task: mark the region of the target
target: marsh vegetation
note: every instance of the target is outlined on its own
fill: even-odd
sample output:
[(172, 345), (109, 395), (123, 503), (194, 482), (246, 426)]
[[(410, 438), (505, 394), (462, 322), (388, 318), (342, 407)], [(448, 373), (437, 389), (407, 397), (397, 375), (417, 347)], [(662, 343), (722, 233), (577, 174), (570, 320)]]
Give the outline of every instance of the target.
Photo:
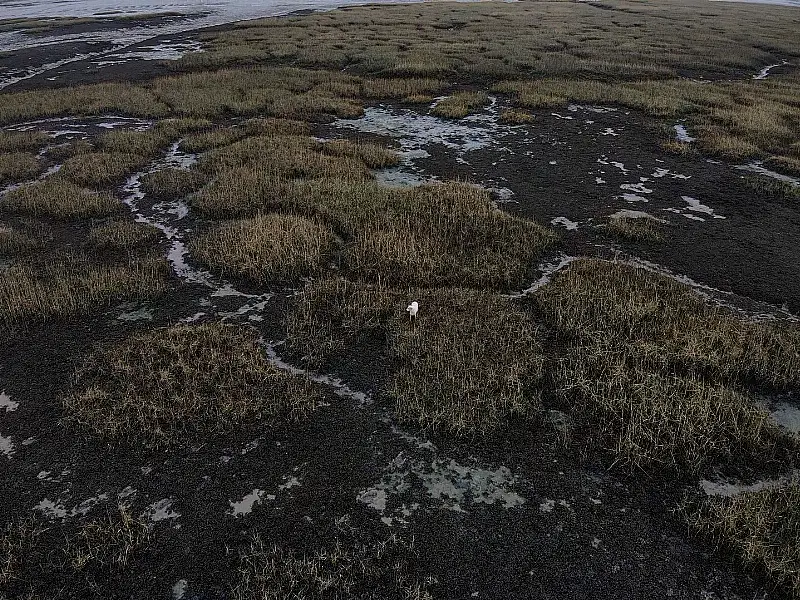
[[(408, 167), (410, 153), (441, 164), (445, 137), (423, 148), (371, 132), (343, 138), (337, 119), (359, 119), (367, 107), (401, 105), (440, 127), (473, 124), (531, 133), (556, 146), (541, 123), (573, 103), (599, 105), (646, 123), (650, 138), (641, 142), (678, 161), (757, 159), (783, 173), (799, 172), (796, 18), (776, 9), (669, 2), (647, 5), (622, 0), (609, 3), (441, 3), (366, 7), (241, 23), (196, 34), (206, 49), (171, 63), (172, 74), (138, 82), (97, 83), (1, 94), (0, 123), (10, 125), (50, 117), (117, 115), (147, 119), (137, 130), (123, 127), (61, 141), (38, 129), (0, 131), (0, 185), (13, 184), (0, 195), (0, 329), (10, 362), (4, 376), (24, 391), (33, 369), (51, 374), (32, 412), (9, 418), (14, 435), (0, 440), (17, 478), (45, 444), (81, 444), (130, 474), (132, 464), (143, 489), (170, 488), (168, 495), (209, 494), (208, 511), (240, 505), (239, 479), (247, 486), (239, 528), (215, 529), (214, 549), (198, 528), (217, 518), (194, 504), (186, 528), (159, 529), (123, 507), (100, 520), (74, 509), (59, 527), (16, 518), (31, 507), (24, 483), (12, 491), (15, 513), (0, 541), (0, 594), (45, 594), (56, 575), (67, 582), (61, 598), (130, 587), (125, 568), (147, 555), (150, 542), (199, 544), (201, 558), (221, 563), (234, 575), (208, 585), (227, 587), (235, 597), (383, 597), (416, 598), (449, 597), (433, 576), (442, 565), (417, 556), (404, 535), (363, 540), (349, 534), (372, 525), (414, 528), (420, 503), (449, 497), (447, 519), (471, 519), (466, 502), (521, 506), (520, 538), (528, 549), (539, 522), (557, 506), (579, 512), (579, 500), (530, 502), (498, 492), (504, 468), (470, 471), (470, 494), (436, 470), (469, 471), (439, 450), (513, 463), (517, 471), (562, 481), (536, 463), (611, 477), (608, 489), (665, 489), (663, 508), (648, 507), (637, 490), (635, 513), (681, 533), (688, 522), (700, 549), (717, 543), (786, 597), (798, 597), (796, 484), (723, 498), (697, 499), (696, 479), (721, 474), (759, 479), (796, 468), (798, 444), (770, 415), (770, 402), (794, 403), (800, 387), (800, 324), (779, 307), (734, 309), (733, 295), (671, 274), (654, 263), (619, 260), (620, 249), (651, 255), (657, 248), (685, 252), (687, 223), (723, 228), (729, 221), (692, 197), (691, 214), (673, 208), (668, 222), (638, 210), (639, 217), (601, 215), (558, 232), (531, 219), (530, 205), (568, 200), (573, 166), (547, 162), (563, 172), (564, 195), (550, 199), (532, 166), (530, 188), (501, 205), (493, 159), (456, 158), (474, 171), (469, 182), (446, 177), (417, 186), (388, 187), (379, 175)], [(798, 186), (749, 174), (734, 189), (756, 208), (795, 202)], [(298, 536), (297, 544), (271, 543), (270, 527), (295, 527), (318, 520), (336, 529), (332, 544)], [(326, 465), (313, 492), (298, 492), (296, 512), (281, 501), (317, 460)], [(750, 76), (777, 57), (790, 57), (784, 72), (760, 81)], [(34, 414), (50, 424), (58, 442), (23, 423)], [(689, 126), (697, 142), (675, 141), (674, 122)], [(153, 465), (169, 474), (156, 485), (145, 479)], [(603, 156), (596, 163), (628, 173), (628, 168)], [(38, 585), (37, 573), (50, 563), (59, 567)], [(670, 174), (662, 167), (629, 187)], [(417, 300), (421, 311), (413, 320), (405, 309)], [(206, 471), (175, 474), (183, 463)], [(69, 349), (53, 363), (52, 347)], [(335, 442), (348, 451), (326, 456)], [(573, 255), (548, 266), (561, 250)], [(95, 481), (108, 482), (103, 462)], [(413, 444), (400, 452), (395, 437)], [(256, 507), (262, 520), (243, 517)]]

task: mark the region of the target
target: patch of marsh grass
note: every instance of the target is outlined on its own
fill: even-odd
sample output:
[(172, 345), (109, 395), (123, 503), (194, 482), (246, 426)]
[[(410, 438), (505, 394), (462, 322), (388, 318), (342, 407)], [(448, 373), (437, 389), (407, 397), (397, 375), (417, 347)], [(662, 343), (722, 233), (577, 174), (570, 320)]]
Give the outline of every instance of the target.
[(524, 110), (511, 108), (504, 110), (500, 113), (499, 120), (502, 123), (515, 125), (519, 125), (532, 123), (535, 119), (533, 115), (529, 112)]
[(640, 242), (659, 242), (664, 240), (664, 224), (653, 218), (612, 217), (603, 225), (604, 229), (612, 235), (619, 238)]
[(322, 148), (324, 152), (334, 156), (354, 158), (359, 160), (372, 169), (380, 169), (398, 165), (400, 162), (400, 156), (394, 151), (386, 147), (371, 143), (341, 139), (339, 140), (332, 140), (325, 143)]
[[(123, 576), (127, 568), (147, 547), (151, 539), (150, 524), (132, 516), (125, 507), (110, 509), (105, 517), (84, 521), (75, 528), (66, 523), (46, 523), (34, 517), (25, 520), (9, 519), (0, 532), (0, 585), (9, 598), (31, 600), (73, 598), (93, 598), (108, 597), (109, 582)], [(0, 597), (6, 598), (0, 591)]]
[(108, 571), (120, 570), (128, 566), (132, 556), (150, 541), (151, 533), (149, 522), (133, 517), (125, 507), (120, 506), (116, 511), (108, 513), (104, 519), (91, 521), (82, 525), (75, 536), (68, 539), (64, 549), (70, 567), (76, 572), (82, 572), (96, 576), (101, 576)]
[(123, 342), (99, 349), (76, 368), (71, 389), (63, 398), (65, 420), (81, 430), (115, 444), (126, 441), (152, 448), (184, 446), (206, 440), (209, 434), (220, 434), (248, 424), (271, 424), (281, 419), (297, 420), (306, 416), (317, 407), (318, 393), (306, 379), (279, 369), (270, 363), (260, 347), (256, 333), (248, 328), (211, 323), (199, 325), (179, 325), (136, 334)]
[(793, 598), (800, 598), (800, 485), (796, 481), (785, 485), (752, 492), (746, 492), (730, 497), (713, 497), (704, 500), (696, 507), (683, 506), (684, 515), (692, 529), (713, 542), (732, 551), (747, 566), (757, 571), (766, 573), (771, 581)]
[(168, 106), (159, 100), (153, 92), (140, 86), (127, 83), (102, 83), (90, 85), (73, 86), (48, 90), (40, 90), (6, 93), (0, 106), (0, 123), (6, 124), (39, 118), (54, 117), (64, 115), (96, 115), (112, 113), (143, 117), (165, 117), (169, 110)]
[(755, 398), (727, 384), (710, 382), (692, 373), (682, 374), (652, 369), (636, 348), (594, 342), (567, 346), (566, 352), (549, 371), (556, 393), (567, 404), (580, 432), (614, 456), (614, 463), (632, 470), (669, 472), (698, 473), (710, 465), (728, 461), (745, 460), (752, 464), (771, 459), (783, 444), (780, 433), (767, 412), (757, 404)]
[(661, 372), (670, 373), (677, 369), (691, 369), (717, 379), (751, 382), (780, 389), (800, 386), (800, 325), (788, 323), (753, 322), (740, 318), (729, 310), (710, 304), (686, 286), (668, 277), (626, 264), (587, 259), (574, 263), (534, 295), (537, 305), (554, 327), (582, 344), (622, 344), (630, 348), (636, 360)]
[(0, 224), (0, 256), (13, 256), (28, 253), (41, 247), (42, 245), (41, 241), (27, 233), (14, 228), (7, 227)]
[(421, 578), (414, 574), (409, 558), (414, 555), (413, 545), (402, 541), (393, 535), (386, 539), (373, 542), (366, 542), (337, 539), (332, 546), (309, 553), (301, 553), (276, 544), (268, 544), (257, 533), (250, 542), (249, 546), (241, 551), (236, 576), (237, 582), (233, 589), (233, 600), (248, 600), (252, 598), (326, 598), (366, 600), (379, 596), (388, 600), (433, 600), (428, 588), (435, 582), (430, 578)]
[(0, 201), (0, 212), (17, 213), (34, 217), (52, 217), (62, 219), (97, 217), (108, 216), (120, 211), (122, 203), (109, 193), (103, 192), (96, 192), (56, 178), (48, 178), (43, 181), (27, 184), (6, 194)]
[(34, 263), (16, 263), (0, 272), (0, 327), (13, 330), (21, 328), (31, 323), (51, 319), (65, 319), (84, 314), (101, 306), (125, 299), (136, 300), (150, 299), (165, 291), (169, 268), (164, 260), (150, 257), (132, 260), (127, 263), (114, 265), (99, 264), (82, 257), (65, 256), (42, 264)]
[(136, 154), (115, 152), (91, 152), (93, 153), (80, 154), (67, 159), (55, 177), (57, 179), (65, 180), (80, 186), (95, 189), (106, 187), (121, 181), (126, 175), (148, 163), (149, 157)]
[(321, 274), (332, 258), (336, 243), (335, 235), (323, 224), (297, 215), (268, 214), (246, 219), (224, 222), (197, 237), (191, 244), (192, 251), (198, 259), (226, 276), (233, 275), (250, 279), (259, 283), (295, 281), (302, 277), (315, 276)]
[(17, 152), (35, 152), (47, 144), (51, 139), (49, 135), (43, 132), (33, 130), (20, 132), (12, 131), (4, 131), (0, 130), (0, 153)]
[(0, 185), (10, 183), (22, 181), (35, 177), (41, 170), (41, 164), (35, 155), (27, 152), (14, 152), (10, 153), (0, 153)]
[(431, 113), (437, 116), (446, 118), (459, 119), (465, 117), (475, 110), (487, 104), (488, 100), (488, 96), (485, 92), (480, 91), (476, 92), (458, 92), (441, 100), (432, 108)]
[[(543, 332), (517, 302), (495, 293), (461, 288), (413, 289), (403, 290), (333, 278), (310, 283), (298, 298), (287, 323), (291, 348), (313, 364), (318, 364), (344, 349), (361, 335), (373, 331), (387, 341), (385, 350), (392, 360), (393, 369), (386, 393), (395, 402), (398, 418), (429, 428), (460, 434), (493, 431), (513, 416), (535, 418), (541, 410), (541, 384), (545, 359), (542, 347)], [(418, 301), (421, 309), (417, 320), (412, 323), (405, 309), (411, 298)]]
[(161, 237), (161, 232), (156, 228), (148, 224), (125, 220), (121, 220), (94, 226), (88, 233), (87, 240), (91, 246), (100, 250), (117, 250), (130, 251), (134, 248), (157, 244)]
[(141, 189), (149, 198), (161, 201), (169, 201), (181, 199), (201, 189), (209, 179), (204, 172), (193, 169), (165, 168), (148, 173), (141, 177)]

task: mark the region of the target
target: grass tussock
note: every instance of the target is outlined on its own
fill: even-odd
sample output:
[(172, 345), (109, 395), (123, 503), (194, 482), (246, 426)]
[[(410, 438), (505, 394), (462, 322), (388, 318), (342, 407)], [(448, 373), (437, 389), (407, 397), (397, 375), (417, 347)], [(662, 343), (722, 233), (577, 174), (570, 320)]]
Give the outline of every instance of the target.
[(88, 433), (115, 443), (127, 441), (153, 448), (190, 445), (210, 435), (227, 432), (238, 426), (262, 422), (272, 423), (281, 418), (300, 419), (313, 411), (317, 404), (317, 393), (305, 379), (278, 369), (269, 362), (258, 343), (257, 335), (249, 329), (219, 324), (205, 324), (188, 326), (175, 326), (137, 334), (119, 344), (98, 350), (84, 361), (75, 371), (72, 388), (63, 399), (66, 420)]
[(148, 522), (133, 517), (124, 507), (119, 507), (115, 513), (110, 513), (102, 520), (91, 521), (82, 525), (76, 535), (68, 541), (64, 551), (72, 569), (77, 572), (87, 572), (99, 575), (108, 570), (119, 570), (128, 566), (132, 556), (150, 540), (151, 532)]
[(318, 222), (296, 215), (269, 214), (247, 219), (224, 222), (198, 237), (190, 246), (198, 259), (224, 274), (248, 278), (259, 283), (276, 282), (291, 282), (303, 277), (320, 275), (329, 263), (336, 245), (336, 238), (329, 228)]
[(434, 581), (430, 578), (420, 578), (413, 573), (409, 559), (414, 553), (413, 546), (394, 536), (384, 540), (369, 543), (336, 539), (336, 543), (330, 548), (304, 554), (273, 544), (266, 543), (257, 534), (240, 554), (237, 575), (238, 582), (233, 589), (233, 600), (248, 600), (252, 598), (321, 598), (366, 600), (379, 597), (394, 600), (433, 600), (428, 589)]
[(91, 152), (93, 153), (80, 154), (67, 159), (56, 176), (57, 179), (66, 180), (79, 186), (95, 189), (107, 187), (122, 180), (128, 174), (145, 165), (150, 159), (146, 156), (128, 153), (114, 152)]
[(446, 118), (459, 119), (465, 117), (475, 110), (487, 104), (488, 100), (488, 95), (484, 92), (458, 92), (441, 100), (432, 108), (431, 113), (437, 116)]
[(603, 228), (612, 235), (619, 238), (639, 242), (659, 242), (664, 240), (664, 224), (653, 218), (611, 217)]
[(17, 182), (33, 178), (41, 171), (41, 165), (36, 156), (33, 154), (25, 152), (13, 152), (11, 153), (0, 153), (0, 185), (10, 183)]
[(111, 194), (89, 190), (72, 183), (54, 178), (47, 178), (46, 180), (25, 185), (6, 194), (0, 201), (0, 212), (17, 213), (33, 217), (51, 217), (62, 219), (98, 217), (109, 216), (121, 210), (121, 203)]
[(175, 168), (164, 168), (144, 175), (141, 179), (141, 189), (149, 198), (161, 201), (169, 201), (183, 198), (201, 189), (206, 183), (208, 179), (205, 173), (195, 170), (190, 170)]
[(49, 135), (43, 132), (33, 130), (17, 132), (0, 130), (0, 153), (21, 152), (35, 152), (47, 144), (51, 139)]
[(687, 509), (685, 515), (691, 527), (703, 536), (735, 553), (744, 564), (757, 571), (766, 573), (771, 581), (793, 598), (800, 598), (800, 484), (793, 482), (784, 486), (743, 493), (727, 498), (709, 498), (693, 509)]
[(365, 142), (357, 142), (341, 139), (343, 140), (334, 140), (326, 142), (323, 147), (324, 151), (334, 156), (354, 158), (359, 160), (372, 169), (378, 169), (396, 166), (400, 163), (400, 157), (395, 151), (379, 145)]
[(8, 598), (23, 598), (30, 600), (45, 598), (96, 598), (107, 597), (108, 583), (125, 576), (126, 569), (146, 550), (151, 539), (150, 527), (147, 523), (134, 517), (123, 507), (118, 507), (103, 517), (82, 522), (76, 529), (67, 524), (45, 523), (33, 518), (20, 521), (9, 519), (0, 531), (0, 588), (9, 594)]
[(113, 302), (125, 299), (150, 299), (165, 291), (168, 266), (162, 259), (149, 258), (137, 259), (124, 264), (110, 265), (94, 263), (84, 258), (66, 256), (60, 259), (43, 264), (17, 263), (0, 272), (0, 327), (13, 330), (35, 321), (72, 318)]
[(502, 123), (514, 125), (522, 125), (531, 123), (535, 120), (533, 115), (529, 112), (522, 110), (513, 108), (504, 110), (500, 113), (499, 120)]
[(740, 390), (744, 384), (783, 388), (800, 383), (800, 327), (744, 321), (727, 310), (711, 305), (674, 280), (627, 265), (593, 260), (575, 262), (548, 285), (536, 292), (533, 298), (542, 317), (555, 331), (562, 353), (550, 374), (556, 395), (569, 407), (584, 431), (615, 455), (618, 462), (644, 469), (655, 468), (698, 472), (711, 463), (730, 459), (769, 460), (785, 445), (777, 429), (753, 397)]
[(210, 216), (234, 216), (279, 210), (302, 214), (328, 224), (345, 242), (339, 261), (342, 269), (358, 278), (392, 284), (429, 286), (450, 285), (501, 288), (520, 284), (536, 258), (557, 239), (555, 234), (533, 222), (507, 214), (496, 207), (486, 191), (469, 185), (454, 183), (424, 186), (408, 190), (391, 190), (372, 181), (344, 181), (333, 178), (314, 180), (290, 180), (250, 167), (227, 171), (194, 199), (191, 206)]
[(628, 345), (643, 365), (651, 365), (666, 373), (676, 369), (697, 369), (717, 379), (747, 381), (782, 389), (800, 386), (800, 327), (791, 323), (754, 322), (741, 319), (728, 310), (709, 304), (684, 285), (670, 278), (625, 264), (586, 259), (573, 264), (550, 285), (543, 287), (535, 296), (538, 305), (559, 330), (582, 341), (598, 340)]
[(395, 400), (397, 417), (426, 427), (458, 434), (496, 430), (511, 417), (534, 418), (541, 409), (540, 390), (544, 364), (540, 330), (527, 314), (512, 301), (489, 292), (450, 288), (418, 294), (421, 315), (413, 325), (409, 325), (404, 303), (396, 303), (394, 322), (390, 329), (390, 352), (400, 364), (388, 390), (388, 396)]
[(130, 251), (135, 248), (156, 244), (161, 237), (161, 232), (156, 228), (148, 224), (130, 221), (114, 221), (93, 227), (86, 238), (90, 245), (99, 250), (119, 250)]
[[(425, 427), (459, 434), (490, 431), (498, 428), (511, 416), (533, 418), (541, 411), (541, 382), (544, 364), (541, 330), (516, 302), (494, 293), (457, 288), (399, 290), (334, 278), (309, 284), (299, 299), (288, 321), (289, 338), (293, 349), (312, 363), (317, 363), (342, 350), (369, 331), (379, 332), (395, 367), (386, 394), (395, 401), (398, 417)], [(420, 313), (413, 324), (404, 308), (412, 299), (419, 302)]]
[(41, 247), (42, 245), (41, 241), (27, 233), (14, 228), (7, 227), (0, 224), (0, 256), (14, 256), (28, 253)]

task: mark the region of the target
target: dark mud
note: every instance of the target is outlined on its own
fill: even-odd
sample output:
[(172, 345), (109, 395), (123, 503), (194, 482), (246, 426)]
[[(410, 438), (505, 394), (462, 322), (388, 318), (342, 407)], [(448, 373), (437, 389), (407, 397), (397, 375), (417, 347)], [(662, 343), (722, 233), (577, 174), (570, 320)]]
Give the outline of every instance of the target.
[[(378, 340), (362, 339), (356, 351), (341, 354), (315, 377), (328, 402), (302, 424), (249, 424), (232, 434), (204, 439), (188, 450), (150, 451), (131, 446), (113, 447), (81, 436), (61, 422), (60, 395), (68, 388), (73, 367), (97, 345), (122, 340), (133, 332), (183, 321), (223, 320), (255, 326), (279, 366), (299, 368), (300, 362), (283, 356), (284, 320), (294, 289), (250, 289), (202, 270), (184, 250), (198, 224), (182, 199), (158, 203), (140, 192), (137, 173), (116, 191), (137, 216), (162, 228), (164, 249), (175, 271), (168, 293), (156, 301), (113, 305), (81, 319), (35, 325), (0, 341), (0, 388), (17, 406), (0, 412), (0, 434), (12, 444), (9, 455), (1, 456), (3, 521), (35, 516), (68, 531), (123, 504), (152, 522), (154, 539), (119, 576), (104, 584), (101, 598), (176, 598), (185, 586), (185, 598), (231, 598), (238, 552), (254, 532), (271, 544), (308, 552), (328, 548), (344, 529), (360, 538), (381, 539), (392, 533), (416, 542), (412, 568), (419, 577), (435, 576), (434, 597), (445, 599), (484, 598), (767, 598), (766, 586), (688, 535), (672, 508), (697, 483), (623, 476), (563, 442), (554, 424), (511, 423), (494, 437), (458, 440), (428, 434), (394, 422), (393, 407), (380, 396), (389, 366)], [(533, 126), (499, 127), (496, 105), (481, 116), (462, 121), (460, 134), (440, 130), (438, 142), (424, 141), (437, 129), (429, 127), (413, 144), (397, 136), (407, 162), (394, 173), (395, 181), (460, 177), (496, 189), (503, 208), (563, 229), (561, 251), (569, 255), (628, 253), (660, 264), (704, 284), (757, 300), (799, 308), (797, 210), (778, 198), (753, 198), (732, 165), (664, 154), (656, 144), (662, 129), (638, 115), (581, 108), (537, 112)], [(662, 245), (619, 243), (595, 226), (620, 209), (644, 211), (669, 222)], [(195, 160), (174, 148), (144, 171)], [(32, 585), (41, 592), (57, 589), (59, 573), (51, 570)], [(321, 136), (357, 135), (340, 123), (319, 127)], [(99, 126), (91, 120), (73, 130), (93, 133)], [(58, 229), (65, 243), (71, 232)]]

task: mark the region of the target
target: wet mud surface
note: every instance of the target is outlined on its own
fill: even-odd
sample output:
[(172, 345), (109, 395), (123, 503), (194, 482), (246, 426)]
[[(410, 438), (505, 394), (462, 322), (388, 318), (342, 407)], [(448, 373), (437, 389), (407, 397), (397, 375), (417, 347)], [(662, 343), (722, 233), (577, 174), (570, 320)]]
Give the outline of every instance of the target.
[[(181, 151), (177, 142), (158, 160), (120, 184), (115, 192), (138, 220), (152, 224), (162, 232), (161, 246), (173, 269), (170, 290), (158, 302), (117, 304), (78, 321), (47, 323), (0, 341), (0, 464), (5, 519), (33, 516), (71, 528), (123, 505), (152, 523), (154, 539), (108, 592), (118, 598), (230, 598), (238, 551), (256, 531), (268, 542), (308, 552), (327, 547), (343, 529), (379, 540), (392, 533), (415, 541), (414, 573), (438, 579), (432, 590), (435, 598), (772, 598), (759, 578), (753, 579), (702, 542), (692, 539), (672, 510), (684, 492), (720, 492), (698, 482), (648, 481), (611, 471), (562, 442), (556, 427), (546, 422), (539, 427), (513, 422), (495, 437), (458, 440), (432, 435), (398, 424), (381, 393), (387, 365), (374, 351), (340, 357), (310, 376), (325, 394), (325, 404), (303, 423), (266, 428), (257, 422), (184, 451), (147, 451), (133, 446), (113, 447), (77, 436), (61, 422), (60, 396), (68, 386), (74, 365), (97, 345), (122, 340), (133, 332), (176, 323), (222, 320), (256, 327), (274, 365), (302, 373), (300, 362), (283, 355), (284, 317), (295, 290), (284, 288), (253, 289), (219, 277), (196, 264), (185, 245), (199, 225), (184, 198), (161, 203), (147, 197), (139, 182), (145, 173), (168, 167), (190, 168), (198, 157)], [(492, 104), (479, 114), (457, 122), (437, 119), (420, 110), (383, 106), (371, 107), (362, 119), (318, 126), (320, 137), (384, 137), (403, 151), (402, 166), (375, 174), (388, 185), (411, 185), (432, 179), (459, 178), (493, 189), (500, 207), (555, 227), (564, 236), (556, 254), (531, 272), (534, 286), (547, 284), (549, 276), (579, 254), (632, 260), (683, 279), (700, 292), (764, 318), (789, 318), (800, 309), (798, 212), (779, 198), (754, 198), (736, 166), (703, 158), (669, 155), (659, 148), (660, 127), (638, 115), (604, 107), (566, 107), (557, 111), (537, 111), (531, 126), (499, 125), (500, 98)], [(664, 242), (622, 244), (597, 226), (618, 212), (645, 213), (666, 222)], [(107, 128), (144, 128), (149, 122), (107, 117), (76, 121), (52, 119), (20, 126), (47, 130), (56, 142), (93, 135)], [(788, 424), (796, 417), (792, 398), (782, 407)]]

